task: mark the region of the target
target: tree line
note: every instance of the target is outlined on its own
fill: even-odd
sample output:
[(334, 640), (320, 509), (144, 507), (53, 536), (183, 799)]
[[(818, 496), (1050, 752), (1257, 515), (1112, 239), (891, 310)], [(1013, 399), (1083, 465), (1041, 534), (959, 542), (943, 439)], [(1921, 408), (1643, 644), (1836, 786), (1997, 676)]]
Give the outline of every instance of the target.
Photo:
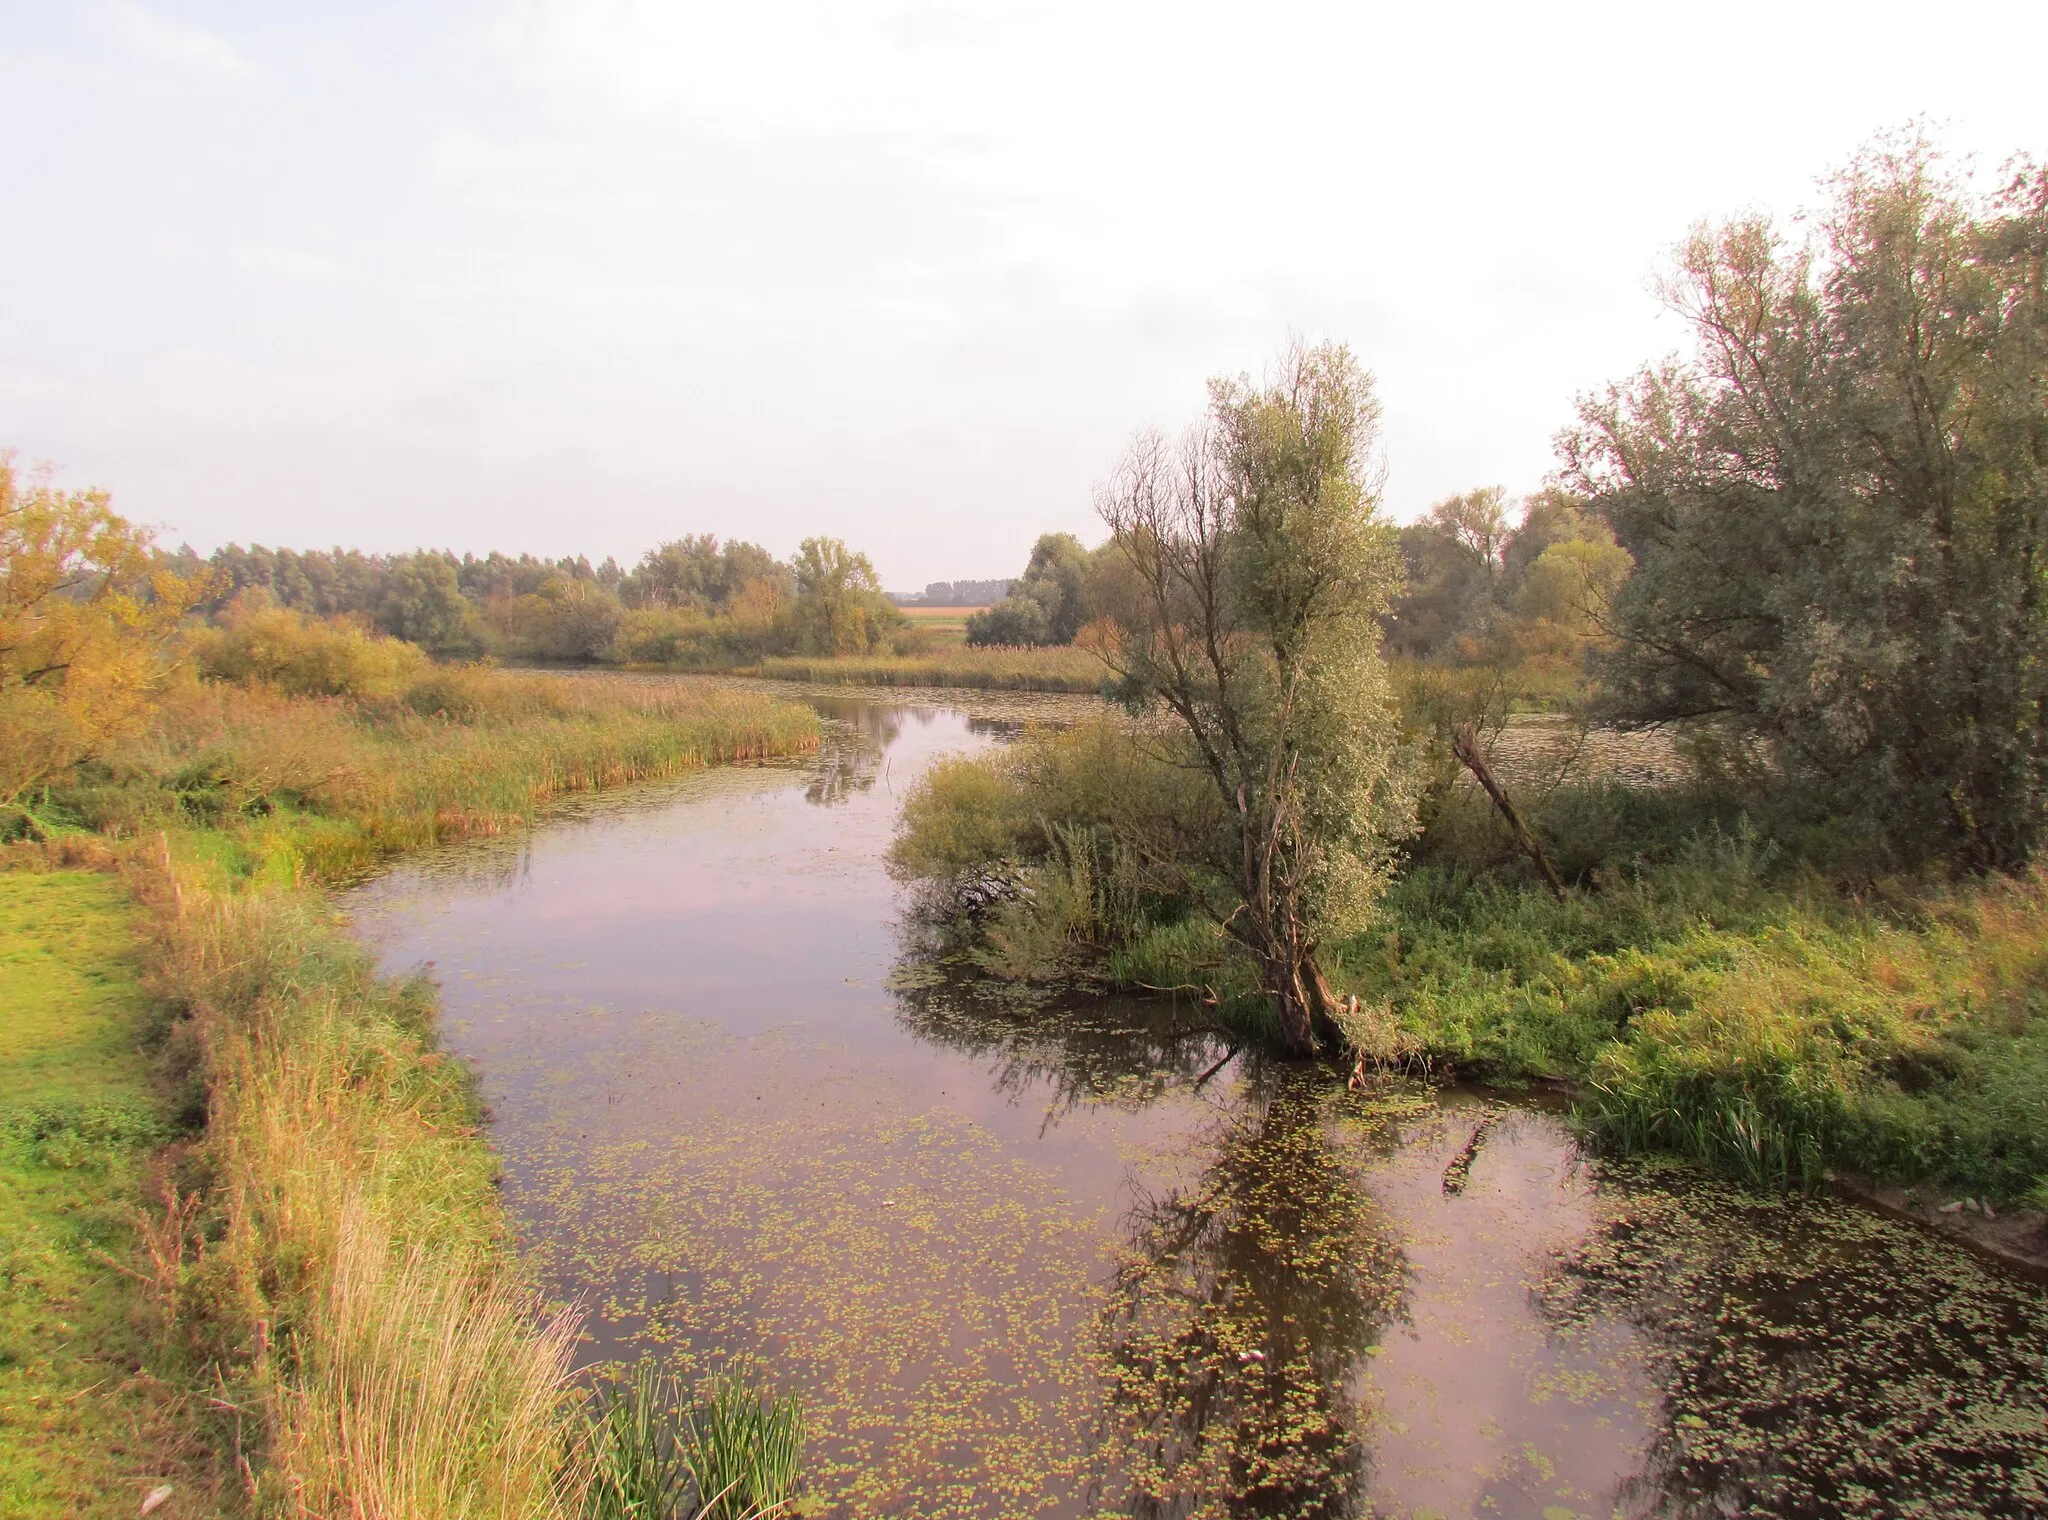
[(594, 566), (586, 557), (482, 556), (427, 550), (388, 556), (344, 549), (301, 551), (230, 544), (203, 559), (188, 548), (162, 558), (166, 569), (209, 587), (199, 610), (220, 619), (274, 604), (310, 617), (356, 619), (446, 660), (494, 656), (528, 660), (720, 665), (752, 662), (770, 654), (859, 655), (897, 649), (916, 635), (885, 593), (869, 558), (832, 538), (808, 538), (787, 562), (757, 544), (704, 534), (661, 543), (627, 571), (610, 558)]

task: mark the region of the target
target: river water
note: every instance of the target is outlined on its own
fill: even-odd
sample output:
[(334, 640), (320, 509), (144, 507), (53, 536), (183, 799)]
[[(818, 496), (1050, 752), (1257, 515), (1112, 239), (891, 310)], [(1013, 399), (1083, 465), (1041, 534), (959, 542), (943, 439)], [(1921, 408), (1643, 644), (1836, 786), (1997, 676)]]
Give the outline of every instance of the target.
[(690, 1374), (756, 1369), (805, 1398), (811, 1512), (836, 1516), (1464, 1516), (2048, 1514), (2048, 1302), (2039, 1288), (1919, 1231), (1828, 1200), (1755, 1197), (1679, 1170), (1597, 1163), (1580, 1155), (1559, 1115), (1523, 1098), (1396, 1086), (1354, 1094), (1336, 1074), (1237, 1053), (1185, 1003), (1072, 997), (962, 979), (923, 960), (882, 860), (905, 788), (937, 757), (998, 744), (1028, 717), (1059, 721), (1072, 700), (960, 696), (916, 701), (817, 696), (829, 733), (820, 755), (794, 764), (725, 769), (576, 803), (529, 835), (432, 852), (348, 894), (346, 906), (391, 971), (429, 965), (442, 984), (446, 1040), (479, 1074), (521, 1244), (554, 1295), (584, 1310), (590, 1363), (659, 1354)]

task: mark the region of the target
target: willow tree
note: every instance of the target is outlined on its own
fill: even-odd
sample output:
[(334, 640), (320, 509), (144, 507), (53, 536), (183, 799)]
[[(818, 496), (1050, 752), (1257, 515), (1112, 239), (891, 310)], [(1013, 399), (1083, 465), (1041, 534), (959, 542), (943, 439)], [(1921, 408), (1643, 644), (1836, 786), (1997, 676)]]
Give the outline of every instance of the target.
[(1286, 1046), (1308, 1054), (1334, 1033), (1335, 1001), (1318, 956), (1332, 937), (1362, 926), (1384, 882), (1392, 840), (1405, 832), (1413, 808), (1398, 771), (1396, 704), (1379, 655), (1379, 618), (1400, 583), (1394, 534), (1378, 513), (1378, 406), (1370, 380), (1342, 345), (1291, 348), (1263, 386), (1244, 378), (1211, 381), (1207, 418), (1177, 441), (1142, 434), (1097, 501), (1121, 558), (1120, 573), (1104, 577), (1112, 628), (1098, 643), (1132, 708), (1167, 712), (1172, 757), (1206, 776), (1221, 803), (1221, 823), (1203, 839), (1191, 876), (1211, 894), (1218, 919), (1256, 967)]
[(1579, 428), (1565, 436), (1565, 477), (1609, 523), (1637, 566), (1613, 601), (1605, 678), (1610, 718), (1635, 725), (1711, 722), (1762, 744), (1788, 787), (1906, 861), (1946, 857), (1980, 869), (2021, 865), (2048, 835), (2048, 169), (2021, 165), (1993, 196), (1976, 197), (1919, 141), (1867, 154), (1836, 181), (1834, 200), (1809, 240), (1791, 242), (1760, 217), (1698, 230), (1684, 247), (1666, 293), (1697, 339), (1692, 354), (1583, 403)]

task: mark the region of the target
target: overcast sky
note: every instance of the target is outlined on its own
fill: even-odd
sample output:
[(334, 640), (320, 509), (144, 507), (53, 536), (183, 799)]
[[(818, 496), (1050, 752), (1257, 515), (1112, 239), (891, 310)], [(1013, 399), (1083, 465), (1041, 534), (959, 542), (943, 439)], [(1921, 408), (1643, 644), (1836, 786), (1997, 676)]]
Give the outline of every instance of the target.
[(0, 0), (0, 441), (205, 551), (224, 541), (636, 556), (655, 541), (693, 530), (757, 539), (781, 555), (820, 532), (869, 550), (891, 589), (1017, 571), (1036, 533), (1058, 527), (1098, 540), (1090, 493), (1136, 426), (1188, 420), (1207, 374), (1259, 368), (1290, 333), (1347, 340), (1379, 379), (1391, 507), (1399, 517), (1474, 485), (1539, 486), (1574, 397), (1678, 344), (1650, 289), (1659, 262), (1692, 221), (1758, 206), (1788, 216), (1817, 203), (1817, 181), (1876, 132), (1924, 115), (1952, 148), (1992, 168), (2016, 150), (2048, 155), (2048, 4), (1348, 5), (1032, 0), (1020, 4), (746, 3)]

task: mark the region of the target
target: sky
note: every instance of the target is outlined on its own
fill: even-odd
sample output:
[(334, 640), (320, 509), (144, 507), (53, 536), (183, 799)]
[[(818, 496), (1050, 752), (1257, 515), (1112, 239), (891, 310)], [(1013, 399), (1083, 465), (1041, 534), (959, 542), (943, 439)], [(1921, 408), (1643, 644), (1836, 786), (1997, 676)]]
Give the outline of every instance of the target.
[(1064, 529), (1099, 542), (1091, 495), (1137, 429), (1192, 421), (1208, 375), (1260, 371), (1291, 336), (1349, 342), (1382, 396), (1387, 509), (1404, 521), (1455, 490), (1540, 487), (1576, 397), (1682, 346), (1653, 280), (1695, 221), (1761, 209), (1787, 222), (1824, 204), (1823, 179), (1878, 133), (1917, 120), (1988, 174), (2017, 151), (2048, 158), (2048, 5), (1525, 4), (873, 3), (869, 0), (389, 0), (0, 0), (0, 445), (206, 552), (224, 542), (636, 557), (683, 532), (752, 539), (781, 554), (822, 533), (869, 552), (889, 589), (1017, 573), (1037, 533)]

